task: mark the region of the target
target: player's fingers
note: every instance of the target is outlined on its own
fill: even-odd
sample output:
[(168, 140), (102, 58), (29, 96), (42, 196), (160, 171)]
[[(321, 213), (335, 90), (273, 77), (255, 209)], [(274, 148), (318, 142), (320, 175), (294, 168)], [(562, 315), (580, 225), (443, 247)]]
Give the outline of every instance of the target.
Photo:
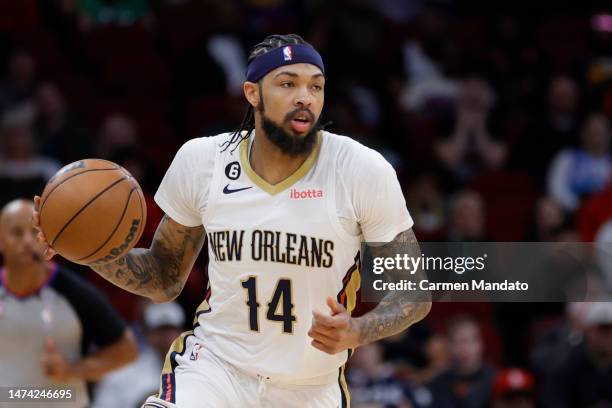
[(43, 232), (39, 230), (39, 232), (37, 234), (37, 238), (39, 241), (48, 245), (48, 243), (45, 236)]
[(314, 309), (313, 313), (313, 317), (314, 323), (325, 326), (332, 327), (333, 327), (334, 319), (333, 317), (322, 313)]
[(326, 353), (331, 355), (335, 354), (335, 350), (331, 347), (317, 340), (313, 340), (311, 343), (312, 346)]
[(315, 318), (313, 323), (330, 328), (339, 329), (345, 329), (349, 327), (349, 321), (350, 317), (347, 312), (343, 312), (335, 315), (334, 316), (320, 315)]
[(329, 296), (327, 298), (327, 304), (330, 308), (332, 312), (332, 316), (341, 313), (346, 312), (346, 310), (343, 305), (336, 301), (333, 297)]
[(314, 324), (313, 324), (310, 330), (310, 331), (320, 333), (327, 336), (334, 338), (334, 337), (338, 337), (338, 329), (320, 325)]
[(337, 330), (329, 329), (324, 327), (318, 326), (312, 326), (308, 333), (309, 336), (315, 339), (324, 341), (329, 342), (336, 342), (340, 340), (340, 336)]
[(52, 247), (47, 247), (44, 252), (43, 255), (44, 259), (48, 261), (52, 259), (52, 258), (58, 253), (51, 248)]
[(34, 197), (34, 201), (35, 211), (38, 212), (39, 212), (40, 206), (40, 196), (36, 195)]

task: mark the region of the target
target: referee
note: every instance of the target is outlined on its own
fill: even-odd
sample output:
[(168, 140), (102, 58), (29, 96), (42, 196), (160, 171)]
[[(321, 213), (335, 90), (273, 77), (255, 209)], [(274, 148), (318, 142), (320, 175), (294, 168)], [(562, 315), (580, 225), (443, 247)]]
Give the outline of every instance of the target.
[[(54, 263), (44, 261), (42, 251), (31, 223), (33, 203), (23, 200), (15, 200), (5, 205), (0, 215), (0, 251), (4, 258), (4, 267), (0, 269), (0, 407), (61, 407), (82, 408), (89, 405), (86, 382), (99, 380), (107, 373), (134, 360), (137, 355), (137, 347), (133, 336), (117, 313), (97, 290), (78, 277)], [(7, 402), (9, 388), (35, 387), (55, 390), (72, 389), (73, 401), (60, 403), (41, 400)], [(95, 352), (86, 354), (91, 345), (95, 345)]]

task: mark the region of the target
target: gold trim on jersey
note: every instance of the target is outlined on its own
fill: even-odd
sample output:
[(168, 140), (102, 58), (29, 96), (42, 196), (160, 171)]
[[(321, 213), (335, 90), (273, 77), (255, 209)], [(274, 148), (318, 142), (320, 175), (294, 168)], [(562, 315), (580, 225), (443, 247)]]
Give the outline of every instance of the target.
[(350, 279), (345, 289), (347, 298), (347, 303), (346, 308), (350, 315), (353, 311), (357, 304), (357, 293), (361, 286), (361, 278), (359, 265), (352, 274)]
[(347, 365), (343, 365), (338, 369), (340, 370), (339, 375), (339, 383), (341, 394), (342, 403), (341, 408), (350, 408), (351, 402), (350, 394), (345, 375), (345, 366)]
[(357, 293), (361, 286), (360, 261), (360, 252), (357, 252), (355, 259), (355, 263), (348, 269), (343, 278), (343, 286), (337, 296), (337, 301), (343, 305), (350, 314), (351, 314), (357, 305)]
[(295, 172), (282, 181), (276, 184), (270, 184), (260, 176), (252, 169), (248, 156), (249, 143), (250, 137), (243, 140), (240, 146), (240, 159), (243, 168), (251, 181), (264, 191), (271, 195), (275, 195), (287, 189), (293, 185), (307, 174), (315, 164), (319, 154), (322, 140), (322, 132), (317, 132), (317, 139), (315, 147), (309, 156)]
[(162, 374), (166, 374), (173, 373), (174, 369), (172, 366), (173, 363), (176, 364), (174, 360), (176, 354), (183, 355), (185, 351), (186, 345), (186, 337), (193, 335), (193, 330), (189, 330), (180, 334), (174, 341), (171, 345), (166, 355), (162, 371)]
[(185, 354), (186, 348), (186, 342), (188, 337), (193, 335), (193, 330), (184, 332), (177, 337), (171, 345), (166, 355), (160, 377), (160, 383), (158, 393), (158, 398), (168, 401), (174, 402), (176, 383), (174, 379), (174, 370), (177, 364), (176, 361), (176, 356)]

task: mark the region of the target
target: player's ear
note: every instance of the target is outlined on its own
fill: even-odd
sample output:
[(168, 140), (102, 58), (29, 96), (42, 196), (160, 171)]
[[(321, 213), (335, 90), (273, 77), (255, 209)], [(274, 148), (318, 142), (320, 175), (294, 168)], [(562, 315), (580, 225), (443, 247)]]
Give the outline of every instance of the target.
[(260, 94), (258, 89), (259, 85), (255, 83), (247, 81), (243, 83), (243, 89), (245, 97), (251, 106), (257, 108), (260, 102)]

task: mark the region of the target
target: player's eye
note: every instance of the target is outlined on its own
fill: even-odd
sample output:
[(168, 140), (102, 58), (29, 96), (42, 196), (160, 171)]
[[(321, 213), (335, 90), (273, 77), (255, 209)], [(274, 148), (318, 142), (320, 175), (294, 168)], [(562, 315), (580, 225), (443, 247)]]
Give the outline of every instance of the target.
[(293, 83), (291, 82), (282, 82), (280, 87), (289, 88), (293, 86)]
[(318, 92), (318, 91), (322, 91), (323, 90), (323, 86), (319, 85), (313, 85), (312, 89)]

